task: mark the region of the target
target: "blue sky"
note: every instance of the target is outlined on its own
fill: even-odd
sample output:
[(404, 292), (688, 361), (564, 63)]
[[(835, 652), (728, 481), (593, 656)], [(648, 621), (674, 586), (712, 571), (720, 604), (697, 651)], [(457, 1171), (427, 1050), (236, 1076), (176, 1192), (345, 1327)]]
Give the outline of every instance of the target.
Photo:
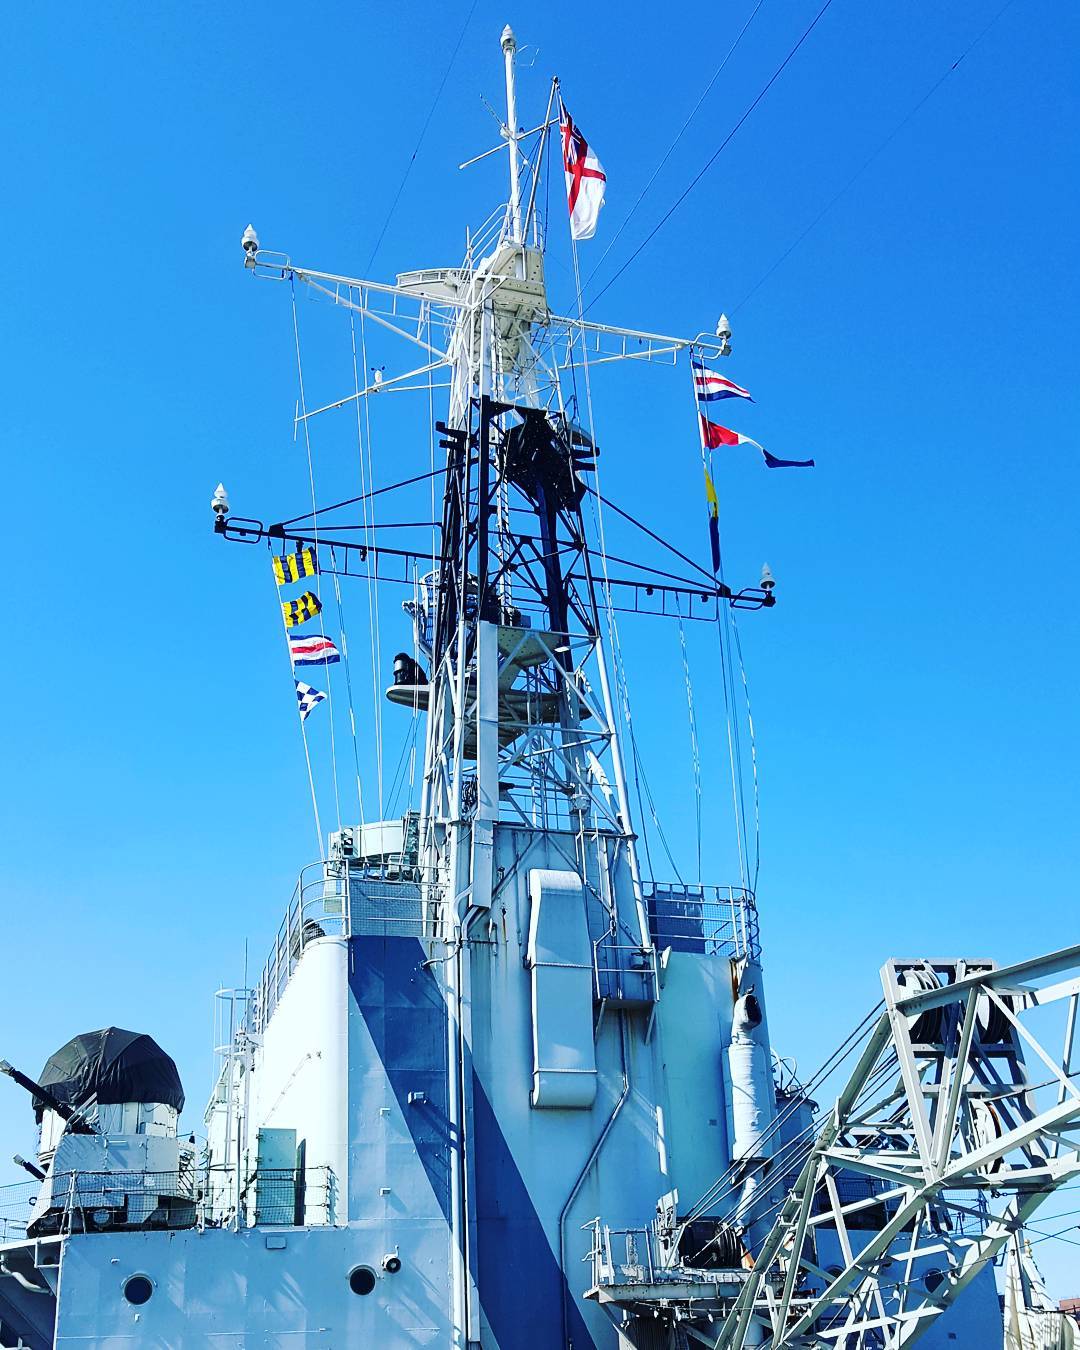
[[(758, 282), (959, 56), (995, 12), (975, 3), (889, 7), (837, 1), (700, 185), (591, 312), (616, 323), (691, 334), (731, 314), (736, 352), (724, 371), (756, 393), (736, 425), (784, 457), (816, 456), (814, 473), (765, 473), (752, 451), (727, 453), (719, 481), (729, 577), (753, 582), (766, 558), (778, 578), (778, 608), (743, 620), (762, 775), (761, 905), (774, 1040), (809, 1069), (877, 1000), (877, 968), (891, 954), (1023, 957), (1077, 940), (1077, 487), (1077, 14), (1048, 0), (1018, 0), (762, 286)], [(259, 965), (313, 835), (304, 765), (265, 555), (222, 545), (210, 535), (209, 493), (224, 478), (236, 512), (272, 519), (306, 508), (307, 464), (292, 435), (296, 374), (288, 291), (244, 274), (238, 237), (250, 219), (266, 245), (327, 270), (363, 273), (468, 11), (466, 6), (113, 6), (91, 12), (11, 8), (6, 22), (2, 425), (9, 507), (8, 649), (13, 661), (2, 787), (5, 1056), (34, 1071), (71, 1033), (112, 1022), (148, 1030), (178, 1057), (197, 1127), (211, 1074), (211, 991)], [(521, 119), (539, 122), (551, 73), (609, 172), (608, 206), (581, 263), (589, 274), (753, 7), (747, 0), (702, 11), (627, 3), (510, 10), (479, 0), (371, 274), (453, 262), (505, 190), (494, 161), (461, 173), (455, 165), (497, 140), (501, 25), (512, 21), (522, 46)], [(595, 390), (605, 492), (707, 559), (707, 543), (686, 371), (636, 369), (598, 374)], [(618, 269), (718, 145), (817, 11), (807, 0), (765, 0), (737, 52), (600, 271), (594, 291)], [(641, 619), (622, 625), (642, 754), (678, 862), (693, 868), (689, 739), (676, 631)], [(706, 878), (735, 880), (712, 635), (695, 632), (689, 644), (706, 766)], [(325, 305), (299, 302), (310, 403), (351, 389), (347, 325)], [(381, 483), (428, 466), (422, 408), (374, 414), (375, 477)], [(355, 424), (337, 416), (314, 427), (321, 496), (355, 491)], [(555, 306), (573, 303), (556, 182), (548, 274)], [(28, 1108), (11, 1087), (0, 1092), (0, 1135), (25, 1153), (33, 1146)], [(383, 664), (409, 638), (394, 595), (383, 601)], [(353, 647), (367, 643), (367, 596), (361, 587), (345, 596)], [(1071, 1249), (1038, 1249), (1065, 1295)], [(395, 764), (406, 724), (386, 713), (387, 749)], [(312, 736), (324, 802), (331, 801), (324, 741)], [(374, 714), (359, 723), (369, 784)], [(409, 357), (374, 339), (372, 364)]]

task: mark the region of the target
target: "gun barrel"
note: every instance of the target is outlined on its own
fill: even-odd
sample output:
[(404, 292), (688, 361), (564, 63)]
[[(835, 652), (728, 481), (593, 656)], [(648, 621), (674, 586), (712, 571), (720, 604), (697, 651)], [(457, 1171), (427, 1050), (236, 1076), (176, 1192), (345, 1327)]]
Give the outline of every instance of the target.
[(39, 1167), (16, 1153), (13, 1158), (13, 1162), (27, 1172), (38, 1181), (43, 1181), (47, 1178), (45, 1172)]
[(49, 1090), (27, 1076), (13, 1066), (8, 1061), (0, 1059), (0, 1072), (8, 1076), (31, 1095), (42, 1107), (52, 1110), (67, 1122), (73, 1133), (94, 1133), (92, 1127), (80, 1117), (75, 1110), (55, 1097)]

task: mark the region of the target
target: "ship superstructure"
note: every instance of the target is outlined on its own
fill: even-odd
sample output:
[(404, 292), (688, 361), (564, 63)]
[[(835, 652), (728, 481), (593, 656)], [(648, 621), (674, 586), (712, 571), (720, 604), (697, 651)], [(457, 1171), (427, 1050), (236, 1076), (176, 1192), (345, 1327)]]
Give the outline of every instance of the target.
[[(48, 1083), (22, 1077), (44, 1120), (38, 1198), (27, 1229), (0, 1250), (0, 1322), (26, 1344), (282, 1345), (594, 1350), (711, 1345), (990, 1345), (1003, 1334), (990, 1262), (1037, 1202), (1080, 1167), (1069, 1131), (1080, 1112), (1069, 1069), (1080, 950), (1003, 973), (987, 962), (908, 961), (886, 967), (884, 1011), (870, 1021), (847, 1093), (818, 1121), (811, 1088), (777, 1075), (769, 1034), (756, 898), (750, 886), (672, 883), (643, 867), (620, 731), (620, 687), (611, 662), (612, 615), (622, 608), (720, 617), (727, 608), (771, 609), (773, 579), (735, 591), (716, 577), (613, 562), (595, 525), (597, 447), (588, 398), (563, 398), (567, 361), (655, 360), (724, 355), (726, 331), (682, 339), (557, 315), (549, 306), (534, 189), (520, 159), (512, 32), (503, 33), (511, 194), (492, 234), (475, 238), (461, 267), (423, 269), (382, 284), (300, 267), (244, 232), (245, 265), (257, 276), (306, 284), (414, 341), (449, 375), (449, 408), (438, 424), (442, 505), (435, 553), (335, 534), (328, 508), (280, 526), (233, 515), (223, 489), (214, 498), (216, 532), (228, 540), (269, 543), (280, 558), (308, 549), (321, 574), (348, 575), (355, 562), (416, 577), (407, 612), (413, 650), (396, 656), (385, 696), (425, 720), (422, 793), (417, 811), (331, 830), (325, 855), (302, 872), (266, 964), (252, 987), (219, 994), (219, 1073), (207, 1108), (205, 1156), (176, 1137), (177, 1094), (159, 1049), (110, 1096), (96, 1067), (61, 1099)], [(1025, 1068), (1024, 1000), (1053, 977), (1041, 1001), (1064, 1000), (1071, 1011), (1057, 1103), (1045, 1109)], [(538, 143), (546, 145), (555, 87)]]

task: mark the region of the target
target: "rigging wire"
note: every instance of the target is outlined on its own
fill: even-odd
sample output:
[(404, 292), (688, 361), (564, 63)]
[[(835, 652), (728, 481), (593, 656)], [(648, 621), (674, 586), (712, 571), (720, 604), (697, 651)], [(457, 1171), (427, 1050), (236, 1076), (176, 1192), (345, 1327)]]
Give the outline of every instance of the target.
[[(716, 581), (712, 574), (634, 517), (606, 497), (602, 496), (595, 488), (586, 485), (586, 491), (596, 495), (603, 504), (687, 564), (711, 582)], [(639, 566), (635, 563), (630, 565)]]
[(746, 817), (745, 788), (745, 773), (742, 750), (742, 739), (739, 719), (735, 705), (736, 686), (732, 661), (732, 642), (730, 638), (730, 627), (735, 618), (728, 605), (717, 616), (717, 632), (727, 719), (734, 802), (740, 841), (740, 863), (744, 887), (749, 887), (749, 847)]
[[(384, 494), (438, 476), (446, 471), (441, 469), (434, 469), (429, 473), (419, 474), (332, 504), (328, 506), (316, 508), (313, 512), (305, 513), (279, 523), (285, 527), (299, 523), (322, 514), (348, 506), (367, 501)], [(330, 528), (341, 529), (339, 525)]]
[(761, 102), (800, 49), (810, 36), (834, 1), (826, 0), (816, 15), (763, 87), (701, 169), (672, 204), (646, 237), (582, 311), (582, 317), (630, 266), (689, 195), (716, 161)]
[[(321, 857), (323, 852), (323, 837), (316, 790), (306, 729), (305, 719), (301, 717), (299, 719), (310, 790), (314, 821), (317, 839), (317, 856)], [(278, 587), (274, 582), (275, 600), (282, 622), (282, 629), (291, 670), (292, 668), (292, 658), (288, 638), (288, 630), (281, 605)], [(293, 677), (295, 682), (295, 671)]]
[[(316, 495), (313, 454), (306, 412), (306, 403), (295, 287), (295, 279), (290, 276), (290, 290), (294, 339), (297, 367), (299, 400), (304, 419), (304, 436), (313, 511), (316, 507)], [(338, 830), (342, 827), (341, 806), (337, 764), (334, 714), (333, 681), (330, 666), (325, 666), (326, 676), (332, 775)], [(320, 603), (319, 622), (320, 637), (326, 637), (321, 605), (321, 575), (316, 567), (315, 588)], [(319, 547), (317, 521), (313, 527), (316, 555)], [(306, 734), (305, 719), (301, 717), (301, 726), (305, 729), (304, 740), (306, 754), (308, 746)], [(320, 858), (323, 846), (320, 830)]]
[(415, 750), (419, 725), (419, 714), (414, 711), (410, 725), (404, 733), (401, 751), (387, 795), (388, 810), (393, 816), (397, 811), (397, 800), (409, 776), (405, 772), (408, 762)]
[[(366, 557), (367, 584), (369, 619), (369, 636), (379, 813), (379, 819), (383, 818), (384, 795), (383, 788), (383, 730), (381, 701), (379, 697), (378, 680), (381, 663), (381, 650), (378, 589), (372, 570), (370, 550)], [(368, 546), (374, 545), (374, 508), (371, 504), (372, 466), (370, 409), (369, 400), (364, 400), (363, 421), (361, 417), (360, 400), (356, 398), (357, 444), (362, 492), (363, 516)], [(359, 392), (359, 377), (354, 310), (350, 309), (351, 351), (355, 390)], [(367, 370), (366, 330), (364, 320), (364, 311), (361, 306), (361, 344), (360, 353), (365, 374)]]
[[(616, 689), (630, 745), (635, 787), (642, 824), (642, 836), (649, 873), (654, 876), (641, 789), (648, 800), (651, 818), (659, 840), (678, 881), (682, 884), (682, 877), (663, 830), (642, 762), (634, 729), (624, 662), (611, 592), (603, 511), (604, 500), (598, 491), (590, 495), (599, 542), (603, 581), (604, 609), (611, 646)], [(582, 364), (590, 438), (595, 442), (595, 423), (591, 395), (591, 384), (587, 348), (582, 344)], [(571, 235), (573, 271), (579, 318), (584, 314), (577, 243)], [(572, 344), (569, 352), (575, 404), (578, 402), (576, 366)], [(599, 468), (594, 466), (594, 471), (599, 481)]]
[(583, 291), (587, 290), (618, 240), (635, 214), (716, 83), (765, 1), (757, 0), (757, 3), (695, 104), (666, 150), (600, 258), (584, 282)]
[[(716, 626), (720, 658), (720, 666), (732, 794), (732, 802), (741, 882), (744, 889), (748, 887), (748, 850), (743, 792), (743, 773), (738, 725), (733, 709), (734, 701), (734, 679), (729, 667), (727, 645), (724, 640), (725, 624), (731, 616), (730, 605), (717, 605)], [(719, 521), (719, 499), (715, 492), (715, 476), (713, 472), (712, 456), (702, 434), (700, 441), (702, 469), (707, 488), (711, 483), (715, 502), (715, 577), (726, 586)], [(693, 357), (691, 352), (690, 373), (696, 408), (696, 390), (694, 386)]]
[(443, 75), (399, 184), (366, 265), (365, 271), (369, 272), (378, 253), (430, 125), (454, 65), (466, 33), (480, 0), (474, 0), (460, 30), (458, 37), (444, 71)]
[(687, 700), (695, 805), (696, 847), (696, 873), (698, 885), (702, 883), (702, 798), (701, 765), (696, 717), (685, 630), (679, 599), (676, 597), (679, 639)]
[(335, 549), (331, 544), (330, 549), (331, 564), (333, 568), (333, 582), (341, 641), (341, 648), (348, 701), (348, 705), (360, 823), (362, 827), (366, 824), (361, 771), (359, 760), (358, 744), (351, 673), (351, 665), (340, 585), (340, 578), (337, 568)]
[[(872, 1024), (877, 1020), (884, 1004), (881, 1000), (849, 1034), (802, 1086), (802, 1097), (809, 1098), (811, 1093), (824, 1084), (851, 1053), (866, 1037)], [(724, 1191), (725, 1183), (736, 1177), (743, 1178), (751, 1173), (742, 1159), (733, 1159), (725, 1170), (690, 1208), (685, 1222), (689, 1222), (701, 1215)], [(776, 1116), (768, 1129), (762, 1132), (762, 1143), (774, 1137), (780, 1130), (800, 1100), (794, 1098), (787, 1108)], [(770, 1166), (770, 1160), (764, 1160), (757, 1166), (764, 1167)]]
[(760, 869), (761, 847), (760, 795), (756, 738), (751, 705), (748, 679), (736, 617), (733, 610), (730, 614), (731, 628), (741, 676), (749, 736), (753, 793), (754, 827), (754, 861), (753, 880), (750, 890), (756, 894)]
[(1005, 0), (1005, 2), (949, 67), (912, 107), (847, 180), (788, 247), (732, 309), (731, 313), (737, 313), (775, 273), (871, 165), (913, 119), (1016, 1)]
[[(433, 521), (440, 520), (437, 514), (435, 481), (437, 473), (436, 463), (434, 389), (434, 368), (428, 374), (427, 400), (428, 406), (427, 426), (429, 442), (430, 515)], [(421, 816), (426, 815), (429, 774), (433, 769), (433, 757), (429, 752), (434, 722), (434, 710), (429, 708), (429, 714), (425, 724), (425, 738), (420, 803)], [(420, 634), (421, 622), (427, 623), (427, 612), (421, 610), (419, 582), (414, 579), (414, 605), (413, 618), (415, 655), (419, 660)], [(435, 594), (435, 578), (438, 567), (437, 558), (438, 542), (442, 534), (441, 524), (432, 529), (429, 594)], [(425, 302), (421, 310), (423, 327), (428, 343), (433, 341), (431, 305)], [(410, 790), (410, 805), (413, 800)]]

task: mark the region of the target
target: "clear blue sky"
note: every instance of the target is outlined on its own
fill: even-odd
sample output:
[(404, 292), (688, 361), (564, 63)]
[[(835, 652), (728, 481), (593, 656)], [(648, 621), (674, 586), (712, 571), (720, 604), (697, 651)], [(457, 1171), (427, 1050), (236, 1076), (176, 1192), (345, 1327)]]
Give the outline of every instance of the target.
[[(766, 473), (750, 451), (727, 455), (719, 482), (729, 574), (753, 582), (765, 558), (778, 578), (778, 608), (743, 621), (762, 771), (763, 862), (760, 891), (774, 1041), (809, 1069), (877, 1000), (876, 969), (891, 954), (1024, 957), (1080, 938), (1077, 899), (1077, 358), (1077, 13), (1049, 0), (1018, 0), (762, 287), (738, 304), (976, 36), (996, 9), (973, 2), (887, 6), (838, 1), (694, 193), (593, 311), (614, 322), (692, 333), (731, 313), (737, 353), (725, 369), (758, 397), (735, 424), (786, 457), (817, 456), (814, 473)], [(150, 1031), (178, 1057), (197, 1128), (211, 1075), (210, 993), (262, 959), (298, 868), (314, 849), (306, 778), (265, 555), (220, 545), (210, 534), (209, 493), (223, 477), (238, 513), (275, 518), (305, 509), (306, 463), (291, 434), (296, 385), (288, 291), (244, 275), (238, 236), (251, 219), (265, 243), (315, 267), (362, 273), (468, 11), (464, 5), (233, 7), (203, 4), (9, 7), (5, 16), (2, 425), (7, 468), (9, 709), (3, 787), (4, 1055), (33, 1071), (72, 1033), (112, 1022)], [(753, 6), (658, 9), (639, 1), (509, 9), (480, 0), (372, 273), (454, 262), (503, 189), (493, 163), (460, 174), (456, 163), (494, 142), (501, 78), (498, 33), (509, 18), (523, 47), (521, 120), (539, 122), (551, 73), (609, 171), (608, 204), (582, 267), (591, 270)], [(708, 557), (686, 372), (633, 369), (596, 380), (605, 491)], [(809, 0), (769, 0), (600, 274), (613, 274), (723, 138), (818, 9)], [(641, 620), (623, 626), (645, 763), (680, 865), (692, 869), (690, 762), (676, 632)], [(698, 633), (690, 644), (708, 770), (706, 875), (734, 880), (712, 645)], [(300, 305), (312, 401), (348, 393), (352, 379), (342, 316), (306, 301)], [(421, 410), (375, 416), (376, 479), (427, 467)], [(326, 494), (355, 487), (355, 426), (341, 418), (316, 425), (317, 463)], [(2, 1155), (33, 1148), (27, 1105), (11, 1086), (0, 1089)], [(549, 278), (556, 305), (571, 305), (563, 224), (554, 210)], [(1080, 1293), (1067, 1248), (1040, 1247), (1060, 1293)], [(382, 680), (407, 628), (385, 602)], [(354, 648), (367, 643), (365, 593), (345, 596)], [(387, 717), (388, 754), (395, 763), (405, 724)], [(408, 354), (377, 343), (371, 360), (399, 366)], [(360, 719), (368, 774), (372, 722)], [(314, 738), (326, 797), (325, 744)]]

